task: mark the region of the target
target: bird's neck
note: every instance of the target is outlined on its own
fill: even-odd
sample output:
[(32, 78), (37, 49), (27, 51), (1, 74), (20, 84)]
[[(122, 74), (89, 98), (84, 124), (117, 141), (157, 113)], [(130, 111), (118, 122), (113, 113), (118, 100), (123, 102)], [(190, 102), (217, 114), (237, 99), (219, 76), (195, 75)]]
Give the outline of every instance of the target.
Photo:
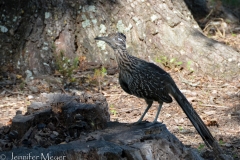
[(118, 65), (120, 69), (123, 69), (128, 66), (131, 65), (132, 62), (131, 59), (132, 56), (130, 55), (129, 54), (126, 49), (127, 48), (118, 48), (114, 50), (115, 54)]

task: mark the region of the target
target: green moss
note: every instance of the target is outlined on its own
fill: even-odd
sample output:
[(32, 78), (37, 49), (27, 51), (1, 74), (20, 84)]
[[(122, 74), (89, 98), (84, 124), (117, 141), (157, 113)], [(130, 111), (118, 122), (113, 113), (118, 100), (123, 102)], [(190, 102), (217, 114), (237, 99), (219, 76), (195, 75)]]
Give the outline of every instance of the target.
[(158, 63), (160, 63), (164, 66), (172, 69), (175, 68), (181, 68), (183, 63), (182, 61), (177, 60), (177, 58), (169, 58), (165, 56), (161, 56), (159, 57), (158, 57), (154, 60)]
[(111, 114), (115, 116), (116, 116), (117, 112), (113, 104), (111, 104), (109, 108)]
[(199, 144), (198, 150), (201, 151), (204, 147), (206, 145), (202, 144)]

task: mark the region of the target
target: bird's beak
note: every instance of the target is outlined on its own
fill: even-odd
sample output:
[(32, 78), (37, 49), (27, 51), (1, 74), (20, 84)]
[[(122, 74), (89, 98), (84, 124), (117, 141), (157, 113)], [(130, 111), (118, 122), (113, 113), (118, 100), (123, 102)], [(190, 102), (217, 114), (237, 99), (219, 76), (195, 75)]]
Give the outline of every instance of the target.
[(95, 40), (100, 40), (105, 42), (109, 44), (110, 43), (110, 39), (107, 37), (96, 37)]
[(112, 37), (96, 37), (95, 40), (99, 40), (103, 41), (109, 45), (112, 49), (115, 49), (116, 48), (116, 44), (114, 42), (111, 38)]

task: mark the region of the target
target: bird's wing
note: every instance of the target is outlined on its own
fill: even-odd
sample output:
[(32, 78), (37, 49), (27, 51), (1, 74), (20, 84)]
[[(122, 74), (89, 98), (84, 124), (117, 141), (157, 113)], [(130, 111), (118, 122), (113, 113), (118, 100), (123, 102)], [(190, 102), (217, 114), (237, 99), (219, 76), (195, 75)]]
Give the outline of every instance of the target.
[(139, 70), (142, 72), (138, 74), (141, 75), (142, 79), (141, 81), (145, 82), (144, 83), (144, 87), (148, 87), (145, 89), (148, 90), (152, 91), (150, 96), (148, 97), (154, 97), (154, 100), (169, 103), (173, 102), (172, 101), (172, 99), (169, 93), (168, 85), (173, 81), (170, 75), (162, 69), (154, 64), (152, 63), (144, 62), (148, 64), (140, 66)]
[(122, 89), (129, 94), (131, 94), (131, 92), (128, 86), (128, 85), (123, 79), (119, 78), (119, 82)]

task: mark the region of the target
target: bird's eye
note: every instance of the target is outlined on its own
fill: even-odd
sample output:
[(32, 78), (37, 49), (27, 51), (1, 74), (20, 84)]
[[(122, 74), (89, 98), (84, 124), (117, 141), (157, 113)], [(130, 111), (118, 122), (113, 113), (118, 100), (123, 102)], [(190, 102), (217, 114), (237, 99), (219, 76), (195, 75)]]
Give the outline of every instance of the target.
[(124, 41), (120, 38), (118, 38), (119, 41)]

